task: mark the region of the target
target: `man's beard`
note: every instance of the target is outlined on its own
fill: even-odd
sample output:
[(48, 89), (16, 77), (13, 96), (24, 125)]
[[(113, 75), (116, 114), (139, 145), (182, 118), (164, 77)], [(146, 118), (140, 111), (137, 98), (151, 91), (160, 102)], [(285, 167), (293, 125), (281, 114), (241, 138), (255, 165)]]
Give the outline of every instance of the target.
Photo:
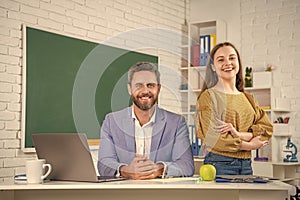
[[(157, 97), (156, 99), (152, 94), (146, 94), (142, 95), (139, 95), (136, 97), (132, 95), (131, 96), (132, 99), (134, 104), (140, 109), (144, 111), (146, 111), (150, 109), (154, 106), (157, 101)], [(151, 101), (148, 104), (148, 102), (144, 104), (140, 103), (139, 98), (141, 98), (142, 97), (152, 97)]]

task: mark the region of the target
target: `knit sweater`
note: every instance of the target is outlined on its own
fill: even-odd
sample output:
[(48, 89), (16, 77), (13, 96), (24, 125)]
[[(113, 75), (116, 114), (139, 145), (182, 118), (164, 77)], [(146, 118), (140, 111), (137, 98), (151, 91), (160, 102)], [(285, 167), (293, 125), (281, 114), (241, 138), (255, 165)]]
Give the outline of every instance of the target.
[(195, 116), (195, 122), (197, 137), (202, 139), (208, 151), (218, 154), (231, 157), (240, 158), (251, 158), (251, 150), (240, 150), (241, 141), (240, 137), (235, 137), (228, 132), (224, 134), (217, 133), (213, 128), (218, 125), (217, 118), (227, 123), (231, 123), (238, 132), (253, 132), (253, 137), (261, 135), (261, 140), (270, 140), (273, 132), (273, 127), (267, 115), (259, 106), (259, 105), (251, 94), (243, 92), (236, 94), (229, 94), (213, 89), (207, 89), (200, 96), (197, 103), (197, 112)]

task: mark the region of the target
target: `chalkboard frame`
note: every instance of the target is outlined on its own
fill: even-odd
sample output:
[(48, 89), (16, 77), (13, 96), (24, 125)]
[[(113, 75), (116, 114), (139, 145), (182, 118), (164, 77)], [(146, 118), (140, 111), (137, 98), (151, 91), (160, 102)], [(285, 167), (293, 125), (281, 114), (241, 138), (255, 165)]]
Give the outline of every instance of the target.
[[(148, 61), (158, 63), (158, 58), (157, 56), (141, 53), (123, 48), (115, 47), (106, 45), (93, 41), (65, 34), (62, 34), (55, 31), (29, 25), (23, 24), (22, 27), (22, 45), (23, 49), (22, 66), (22, 102), (21, 135), (21, 148), (23, 152), (35, 152), (34, 146), (27, 146), (28, 140), (31, 140), (31, 134), (40, 132), (37, 132), (28, 133), (27, 130), (28, 126), (26, 123), (28, 119), (27, 115), (30, 111), (27, 107), (27, 100), (29, 91), (27, 86), (30, 81), (27, 76), (27, 71), (31, 65), (31, 63), (28, 63), (27, 55), (28, 57), (27, 50), (28, 45), (27, 43), (28, 29), (34, 29), (41, 32), (45, 32), (61, 37), (74, 40), (75, 41), (80, 40), (78, 41), (94, 44), (101, 47), (105, 48), (114, 49), (117, 51), (123, 51), (132, 57), (132, 56), (139, 55), (146, 56), (146, 60), (139, 60), (142, 61)], [(90, 143), (90, 147), (94, 149), (94, 148), (98, 148), (97, 142), (94, 144)], [(58, 131), (54, 133), (67, 133), (62, 131)], [(82, 132), (82, 130), (78, 131), (76, 125), (76, 132)], [(42, 131), (41, 133), (51, 133), (46, 131)], [(89, 135), (87, 135), (87, 136), (89, 140)], [(73, 133), (75, 131), (70, 131)], [(149, 60), (147, 60), (148, 58), (149, 56)], [(91, 139), (94, 140), (94, 138)], [(100, 135), (100, 130), (99, 133)]]

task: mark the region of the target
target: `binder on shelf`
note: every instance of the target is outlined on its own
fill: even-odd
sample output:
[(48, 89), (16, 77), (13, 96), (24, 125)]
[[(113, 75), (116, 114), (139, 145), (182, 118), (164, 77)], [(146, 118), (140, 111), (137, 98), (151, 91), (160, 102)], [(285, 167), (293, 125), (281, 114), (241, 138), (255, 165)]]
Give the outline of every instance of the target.
[(201, 146), (199, 150), (199, 156), (204, 157), (205, 157), (207, 152), (206, 149), (205, 144), (203, 143), (201, 143)]
[(200, 138), (196, 139), (198, 140), (198, 156), (202, 156), (203, 153), (202, 148), (202, 144), (203, 146), (201, 139)]
[(193, 55), (192, 66), (199, 66), (200, 64), (200, 46), (199, 44), (195, 44), (193, 47)]
[(193, 144), (193, 129), (192, 125), (189, 125), (189, 135), (190, 143)]
[(200, 66), (205, 66), (206, 62), (205, 64), (205, 56), (204, 52), (205, 48), (204, 46), (205, 44), (205, 40), (204, 42), (205, 37), (200, 35), (200, 42), (199, 40), (200, 48)]
[(206, 64), (204, 64), (205, 66), (208, 61), (210, 56), (210, 45), (211, 47), (210, 41), (211, 43), (210, 39), (210, 35), (204, 35), (204, 42), (205, 40), (204, 49), (204, 63)]
[(210, 52), (216, 45), (216, 34), (210, 34)]
[(189, 132), (191, 136), (191, 143), (193, 156), (198, 156), (199, 147), (198, 146), (198, 138), (197, 140), (196, 135), (194, 131), (195, 127), (194, 125), (189, 125)]

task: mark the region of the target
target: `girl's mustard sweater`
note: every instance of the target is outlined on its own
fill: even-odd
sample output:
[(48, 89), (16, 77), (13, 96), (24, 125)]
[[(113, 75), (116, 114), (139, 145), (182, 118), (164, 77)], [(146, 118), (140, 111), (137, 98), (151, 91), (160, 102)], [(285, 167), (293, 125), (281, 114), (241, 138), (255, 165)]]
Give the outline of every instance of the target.
[(261, 135), (261, 140), (270, 140), (273, 132), (273, 127), (267, 115), (260, 107), (252, 95), (248, 93), (242, 92), (238, 94), (229, 94), (213, 89), (206, 89), (197, 100), (197, 111), (195, 115), (195, 124), (197, 137), (202, 139), (208, 151), (218, 154), (238, 158), (251, 158), (251, 151), (240, 150), (241, 138), (232, 136), (230, 133), (221, 134), (215, 131), (214, 128), (218, 123), (215, 118), (217, 118), (233, 125), (238, 132), (253, 132), (253, 137)]

